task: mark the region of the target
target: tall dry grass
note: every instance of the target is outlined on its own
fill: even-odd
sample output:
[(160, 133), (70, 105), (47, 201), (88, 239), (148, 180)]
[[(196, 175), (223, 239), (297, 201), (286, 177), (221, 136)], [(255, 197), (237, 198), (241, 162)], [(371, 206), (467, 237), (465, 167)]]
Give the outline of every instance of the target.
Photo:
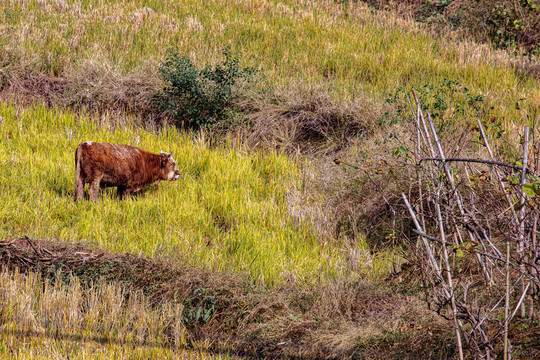
[(186, 341), (184, 325), (182, 319), (183, 306), (181, 301), (176, 303), (164, 303), (159, 309), (151, 308), (149, 299), (140, 292), (134, 291), (127, 292), (120, 285), (95, 282), (91, 288), (83, 287), (78, 279), (72, 276), (64, 277), (65, 284), (59, 277), (51, 281), (33, 273), (23, 274), (16, 272), (1, 271), (0, 276), (0, 320), (0, 352), (3, 358), (18, 359), (58, 358), (65, 359), (98, 359), (113, 358), (124, 359), (156, 357), (199, 359), (204, 358), (223, 358), (207, 356), (202, 348), (197, 352), (185, 350)]

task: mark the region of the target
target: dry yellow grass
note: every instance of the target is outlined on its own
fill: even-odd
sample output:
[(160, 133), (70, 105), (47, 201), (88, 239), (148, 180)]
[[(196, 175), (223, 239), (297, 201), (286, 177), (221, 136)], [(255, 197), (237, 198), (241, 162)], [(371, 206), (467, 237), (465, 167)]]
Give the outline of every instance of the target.
[(180, 303), (165, 303), (158, 309), (150, 307), (148, 299), (140, 293), (132, 292), (126, 297), (126, 290), (118, 285), (95, 283), (93, 287), (84, 289), (76, 277), (66, 277), (67, 283), (63, 284), (59, 277), (52, 282), (33, 273), (25, 274), (1, 271), (0, 278), (0, 356), (5, 359), (146, 359), (150, 358), (185, 359), (227, 359), (229, 356), (213, 356), (206, 354), (209, 344), (203, 342), (196, 344), (194, 350), (186, 351), (185, 329), (181, 319), (183, 307)]

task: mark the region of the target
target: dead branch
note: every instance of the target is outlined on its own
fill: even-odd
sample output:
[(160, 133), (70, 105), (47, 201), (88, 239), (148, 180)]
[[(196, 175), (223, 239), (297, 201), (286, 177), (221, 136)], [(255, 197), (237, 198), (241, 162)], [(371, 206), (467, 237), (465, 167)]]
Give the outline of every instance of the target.
[[(465, 158), (421, 158), (418, 164), (420, 166), (422, 162), (427, 161), (436, 161), (445, 163), (448, 162), (461, 162), (480, 163), (501, 166), (518, 170), (523, 170), (522, 166), (512, 164), (504, 162), (492, 160), (479, 159)], [(526, 169), (526, 171), (532, 173), (532, 169)]]

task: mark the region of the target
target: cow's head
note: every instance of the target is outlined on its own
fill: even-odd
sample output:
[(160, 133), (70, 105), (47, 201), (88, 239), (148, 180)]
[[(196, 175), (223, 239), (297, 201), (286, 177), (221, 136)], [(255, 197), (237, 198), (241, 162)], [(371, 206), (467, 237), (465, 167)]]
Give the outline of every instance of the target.
[(160, 158), (161, 162), (160, 171), (162, 180), (175, 180), (180, 177), (180, 173), (178, 169), (176, 169), (176, 164), (172, 156), (172, 152), (168, 153), (161, 151)]

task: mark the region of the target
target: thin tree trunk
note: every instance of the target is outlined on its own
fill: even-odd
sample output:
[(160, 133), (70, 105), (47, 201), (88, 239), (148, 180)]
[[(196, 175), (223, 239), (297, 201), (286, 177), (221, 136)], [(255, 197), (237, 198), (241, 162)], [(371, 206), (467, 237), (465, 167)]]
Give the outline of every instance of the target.
[(509, 267), (510, 247), (509, 240), (506, 243), (506, 281), (505, 310), (504, 336), (504, 353), (503, 360), (509, 360), (511, 357), (509, 352), (508, 333), (508, 325), (509, 305), (510, 283)]
[[(529, 132), (529, 127), (525, 125), (524, 130), (523, 157), (523, 167), (521, 181), (521, 190), (520, 188), (521, 196), (520, 203), (521, 207), (519, 221), (520, 219), (519, 228), (519, 238), (517, 246), (517, 250), (519, 258), (521, 263), (520, 267), (523, 273), (525, 271), (525, 267), (523, 264), (524, 259), (525, 237), (525, 206), (523, 206), (526, 200), (526, 195), (523, 190), (524, 185), (526, 180), (526, 173), (528, 158)], [(525, 302), (521, 302), (520, 309), (520, 317), (525, 319), (526, 315), (526, 311)], [(523, 279), (520, 280), (521, 293), (524, 294), (525, 285)]]

